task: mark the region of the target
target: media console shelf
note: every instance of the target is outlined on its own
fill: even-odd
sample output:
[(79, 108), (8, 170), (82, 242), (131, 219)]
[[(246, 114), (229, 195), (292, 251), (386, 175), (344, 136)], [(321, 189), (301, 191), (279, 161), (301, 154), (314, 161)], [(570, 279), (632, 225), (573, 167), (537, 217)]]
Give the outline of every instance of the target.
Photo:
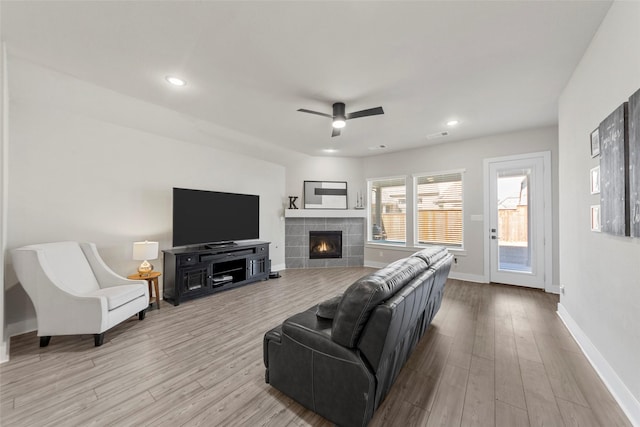
[(179, 248), (164, 250), (164, 285), (163, 298), (177, 306), (181, 301), (200, 297), (257, 281), (268, 279), (269, 269), (269, 242), (259, 242), (255, 242), (216, 246), (203, 246)]

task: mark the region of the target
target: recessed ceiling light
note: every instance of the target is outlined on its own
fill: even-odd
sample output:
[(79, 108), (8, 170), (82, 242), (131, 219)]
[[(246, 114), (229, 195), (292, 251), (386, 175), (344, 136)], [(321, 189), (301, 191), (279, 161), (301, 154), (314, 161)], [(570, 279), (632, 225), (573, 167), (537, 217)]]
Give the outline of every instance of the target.
[(165, 78), (167, 82), (168, 82), (173, 85), (178, 86), (184, 86), (186, 85), (186, 81), (182, 79), (172, 76), (166, 76)]
[(329, 148), (325, 149), (322, 150), (326, 153), (334, 153), (338, 151), (337, 149)]
[(458, 120), (451, 120), (446, 123), (447, 126), (457, 126), (455, 125), (459, 124), (459, 121)]

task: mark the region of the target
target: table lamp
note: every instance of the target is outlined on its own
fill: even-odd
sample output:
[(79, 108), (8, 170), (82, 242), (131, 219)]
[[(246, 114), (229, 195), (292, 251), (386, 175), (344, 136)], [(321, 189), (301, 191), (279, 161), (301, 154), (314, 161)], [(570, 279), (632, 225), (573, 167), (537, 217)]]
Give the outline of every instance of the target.
[(159, 242), (153, 242), (146, 241), (142, 242), (133, 242), (133, 260), (142, 260), (142, 262), (138, 269), (140, 276), (148, 276), (153, 269), (153, 265), (148, 262), (148, 260), (153, 260), (158, 258)]

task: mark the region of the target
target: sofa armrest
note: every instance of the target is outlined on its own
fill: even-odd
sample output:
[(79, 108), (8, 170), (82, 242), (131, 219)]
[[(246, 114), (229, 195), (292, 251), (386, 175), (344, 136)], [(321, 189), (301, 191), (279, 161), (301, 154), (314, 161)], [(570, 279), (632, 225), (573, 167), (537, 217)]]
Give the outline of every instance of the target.
[(265, 349), (266, 381), (274, 387), (303, 405), (341, 426), (364, 426), (372, 416), (374, 407), (375, 379), (357, 349), (345, 348), (331, 339), (331, 320), (316, 317), (317, 305), (308, 310), (288, 318), (280, 328), (274, 328), (265, 334)]
[[(269, 352), (268, 354), (269, 343), (273, 342), (275, 344), (280, 345), (282, 340), (282, 325), (280, 325), (275, 328), (267, 332), (264, 337), (263, 344), (263, 358), (265, 366), (268, 371), (269, 365)], [(267, 384), (269, 381), (267, 375), (266, 380)]]
[(316, 315), (317, 305), (305, 311), (297, 314), (285, 320), (282, 326), (282, 334), (287, 336), (301, 345), (314, 349), (314, 351), (320, 352), (330, 356), (352, 361), (359, 363), (360, 359), (352, 349), (349, 349), (333, 341), (331, 337), (332, 320), (319, 317)]

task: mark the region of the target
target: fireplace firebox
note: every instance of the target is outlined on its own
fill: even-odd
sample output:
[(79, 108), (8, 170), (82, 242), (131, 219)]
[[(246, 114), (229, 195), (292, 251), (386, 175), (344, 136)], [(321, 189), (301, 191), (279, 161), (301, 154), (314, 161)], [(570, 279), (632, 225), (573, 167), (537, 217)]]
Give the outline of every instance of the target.
[(309, 259), (340, 258), (342, 258), (342, 231), (309, 231)]

